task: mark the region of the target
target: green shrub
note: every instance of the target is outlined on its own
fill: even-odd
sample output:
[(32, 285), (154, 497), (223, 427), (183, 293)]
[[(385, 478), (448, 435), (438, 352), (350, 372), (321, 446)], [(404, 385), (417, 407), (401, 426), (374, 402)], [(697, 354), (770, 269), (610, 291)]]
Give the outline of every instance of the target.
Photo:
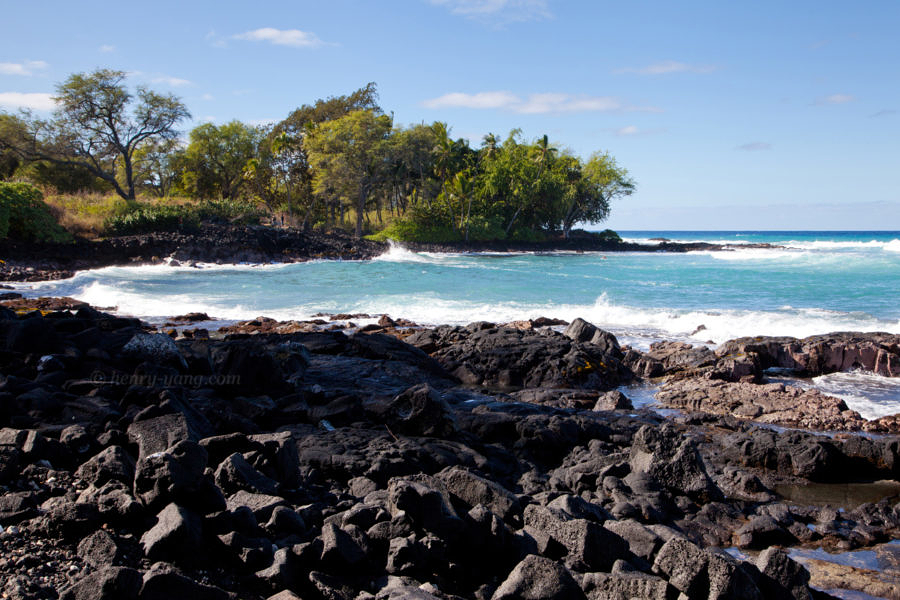
[(136, 207), (128, 213), (111, 217), (105, 221), (104, 228), (109, 235), (127, 235), (165, 231), (177, 231), (187, 229), (195, 229), (200, 224), (196, 214), (190, 206), (178, 205), (144, 204)]
[(379, 241), (386, 241), (390, 239), (398, 241), (411, 242), (437, 243), (456, 242), (462, 239), (461, 235), (456, 231), (446, 226), (426, 225), (406, 220), (397, 220), (381, 231), (365, 237), (370, 240)]
[(610, 229), (606, 229), (598, 233), (601, 240), (605, 242), (609, 242), (622, 243), (622, 240), (618, 233)]
[(42, 201), (42, 193), (33, 186), (23, 183), (0, 183), (0, 239), (9, 239), (25, 241), (70, 242), (73, 238), (57, 222), (49, 206)]
[(252, 201), (236, 199), (224, 199), (222, 200), (209, 200), (203, 201), (193, 206), (197, 217), (201, 221), (225, 221), (231, 223), (243, 225), (259, 224), (265, 213)]
[(126, 213), (112, 216), (105, 221), (104, 226), (106, 233), (110, 235), (129, 235), (165, 231), (196, 230), (202, 221), (221, 221), (243, 225), (258, 224), (264, 213), (252, 202), (239, 200), (221, 200), (211, 201), (207, 200), (196, 204), (136, 204)]

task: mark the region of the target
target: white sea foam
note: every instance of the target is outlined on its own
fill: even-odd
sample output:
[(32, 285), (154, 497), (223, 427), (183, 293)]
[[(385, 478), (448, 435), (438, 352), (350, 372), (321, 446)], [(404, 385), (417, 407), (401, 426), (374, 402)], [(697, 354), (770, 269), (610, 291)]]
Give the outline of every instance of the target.
[(900, 413), (900, 378), (890, 378), (863, 371), (834, 373), (814, 378), (813, 382), (816, 388), (827, 394), (843, 399), (849, 408), (858, 412), (866, 419), (875, 419), (885, 416)]
[(891, 250), (896, 251), (900, 250), (900, 240), (895, 239), (890, 241), (880, 241), (876, 240), (862, 241), (848, 241), (826, 240), (803, 241), (793, 240), (786, 242), (784, 245), (790, 248), (813, 250), (852, 250), (856, 249), (869, 250)]
[(797, 249), (777, 248), (742, 248), (741, 249), (714, 251), (692, 251), (687, 254), (700, 255), (706, 255), (718, 260), (729, 261), (789, 260), (793, 261), (806, 258), (810, 255), (808, 252)]

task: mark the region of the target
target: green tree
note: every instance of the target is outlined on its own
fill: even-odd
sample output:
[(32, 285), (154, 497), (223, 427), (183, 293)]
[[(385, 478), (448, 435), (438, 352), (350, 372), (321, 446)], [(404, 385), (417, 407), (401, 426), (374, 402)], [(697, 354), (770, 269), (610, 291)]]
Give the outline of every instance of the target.
[(609, 215), (611, 201), (632, 194), (635, 188), (635, 182), (629, 175), (627, 170), (617, 165), (615, 158), (605, 152), (595, 152), (583, 166), (581, 170), (581, 177), (576, 180), (573, 188), (567, 196), (565, 211), (562, 220), (564, 236), (568, 238), (571, 230), (575, 223), (580, 222), (595, 224), (604, 221)]
[(162, 140), (154, 140), (143, 145), (135, 152), (134, 159), (135, 182), (139, 189), (148, 190), (158, 197), (163, 198), (168, 197), (181, 175), (181, 163), (184, 150), (180, 146), (179, 141), (174, 139), (166, 139)]
[(234, 199), (239, 195), (246, 180), (246, 170), (249, 161), (257, 156), (257, 150), (263, 136), (260, 130), (236, 120), (220, 126), (210, 123), (203, 124), (190, 131), (190, 141), (184, 153), (183, 164), (182, 187), (194, 197)]
[(362, 237), (363, 221), (369, 195), (384, 175), (387, 167), (387, 141), (392, 127), (391, 118), (371, 110), (357, 110), (339, 118), (318, 124), (307, 135), (304, 143), (314, 174), (313, 185), (316, 193), (327, 194), (332, 191), (344, 199), (355, 202), (356, 216), (355, 232), (357, 237)]
[(0, 144), (15, 151), (26, 160), (43, 160), (58, 164), (81, 166), (97, 177), (108, 182), (120, 196), (127, 200), (135, 200), (134, 155), (141, 145), (150, 141), (176, 138), (178, 123), (191, 115), (176, 96), (160, 94), (139, 86), (133, 95), (124, 84), (126, 74), (121, 71), (101, 69), (88, 74), (76, 73), (57, 86), (57, 94), (54, 98), (58, 107), (50, 120), (44, 120), (25, 114), (27, 133), (22, 139), (0, 139)]

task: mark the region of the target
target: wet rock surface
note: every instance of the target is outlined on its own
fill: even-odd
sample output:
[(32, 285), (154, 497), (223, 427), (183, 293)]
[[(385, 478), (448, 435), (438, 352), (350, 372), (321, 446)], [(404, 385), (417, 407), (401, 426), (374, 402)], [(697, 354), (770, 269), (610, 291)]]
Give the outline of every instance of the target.
[[(485, 323), (417, 331), (405, 341), (383, 333), (399, 323), (384, 321), (378, 332), (300, 331), (219, 332), (204, 338), (160, 336), (136, 320), (119, 318), (86, 307), (47, 303), (45, 310), (0, 313), (0, 595), (10, 598), (599, 598), (783, 598), (828, 597), (810, 589), (819, 579), (774, 546), (820, 545), (838, 549), (862, 548), (888, 541), (900, 532), (900, 506), (887, 499), (846, 508), (790, 503), (774, 493), (780, 485), (898, 478), (900, 443), (895, 437), (830, 436), (761, 428), (733, 410), (719, 414), (701, 401), (670, 420), (644, 409), (636, 411), (615, 387), (660, 367), (676, 383), (703, 379), (711, 386), (758, 384), (728, 378), (721, 355), (667, 346), (646, 361), (588, 322), (507, 328)], [(761, 555), (748, 561), (721, 552), (732, 545)], [(771, 406), (797, 401), (772, 393)]]

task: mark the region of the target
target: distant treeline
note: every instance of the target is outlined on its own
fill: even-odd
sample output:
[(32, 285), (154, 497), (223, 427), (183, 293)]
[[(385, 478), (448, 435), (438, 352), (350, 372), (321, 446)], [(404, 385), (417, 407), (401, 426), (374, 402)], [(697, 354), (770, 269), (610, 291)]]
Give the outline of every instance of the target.
[(346, 96), (332, 97), (299, 107), (273, 126), (256, 127), (235, 120), (221, 125), (206, 122), (190, 131), (186, 141), (179, 136), (178, 124), (191, 116), (179, 98), (139, 87), (134, 93), (125, 86), (123, 71), (100, 70), (87, 74), (74, 74), (57, 87), (57, 109), (49, 120), (26, 113), (0, 113), (0, 178), (50, 185), (65, 193), (80, 190), (109, 191), (136, 205), (139, 196), (182, 197), (207, 200), (234, 201), (266, 208), (300, 227), (354, 226), (357, 235), (374, 232), (379, 237), (415, 241), (538, 239), (551, 235), (567, 236), (576, 223), (599, 223), (608, 216), (611, 201), (634, 191), (634, 181), (609, 153), (596, 152), (586, 160), (554, 147), (546, 136), (527, 142), (516, 129), (504, 139), (489, 133), (475, 149), (465, 139), (453, 139), (445, 122), (400, 126), (380, 108), (374, 82)]

